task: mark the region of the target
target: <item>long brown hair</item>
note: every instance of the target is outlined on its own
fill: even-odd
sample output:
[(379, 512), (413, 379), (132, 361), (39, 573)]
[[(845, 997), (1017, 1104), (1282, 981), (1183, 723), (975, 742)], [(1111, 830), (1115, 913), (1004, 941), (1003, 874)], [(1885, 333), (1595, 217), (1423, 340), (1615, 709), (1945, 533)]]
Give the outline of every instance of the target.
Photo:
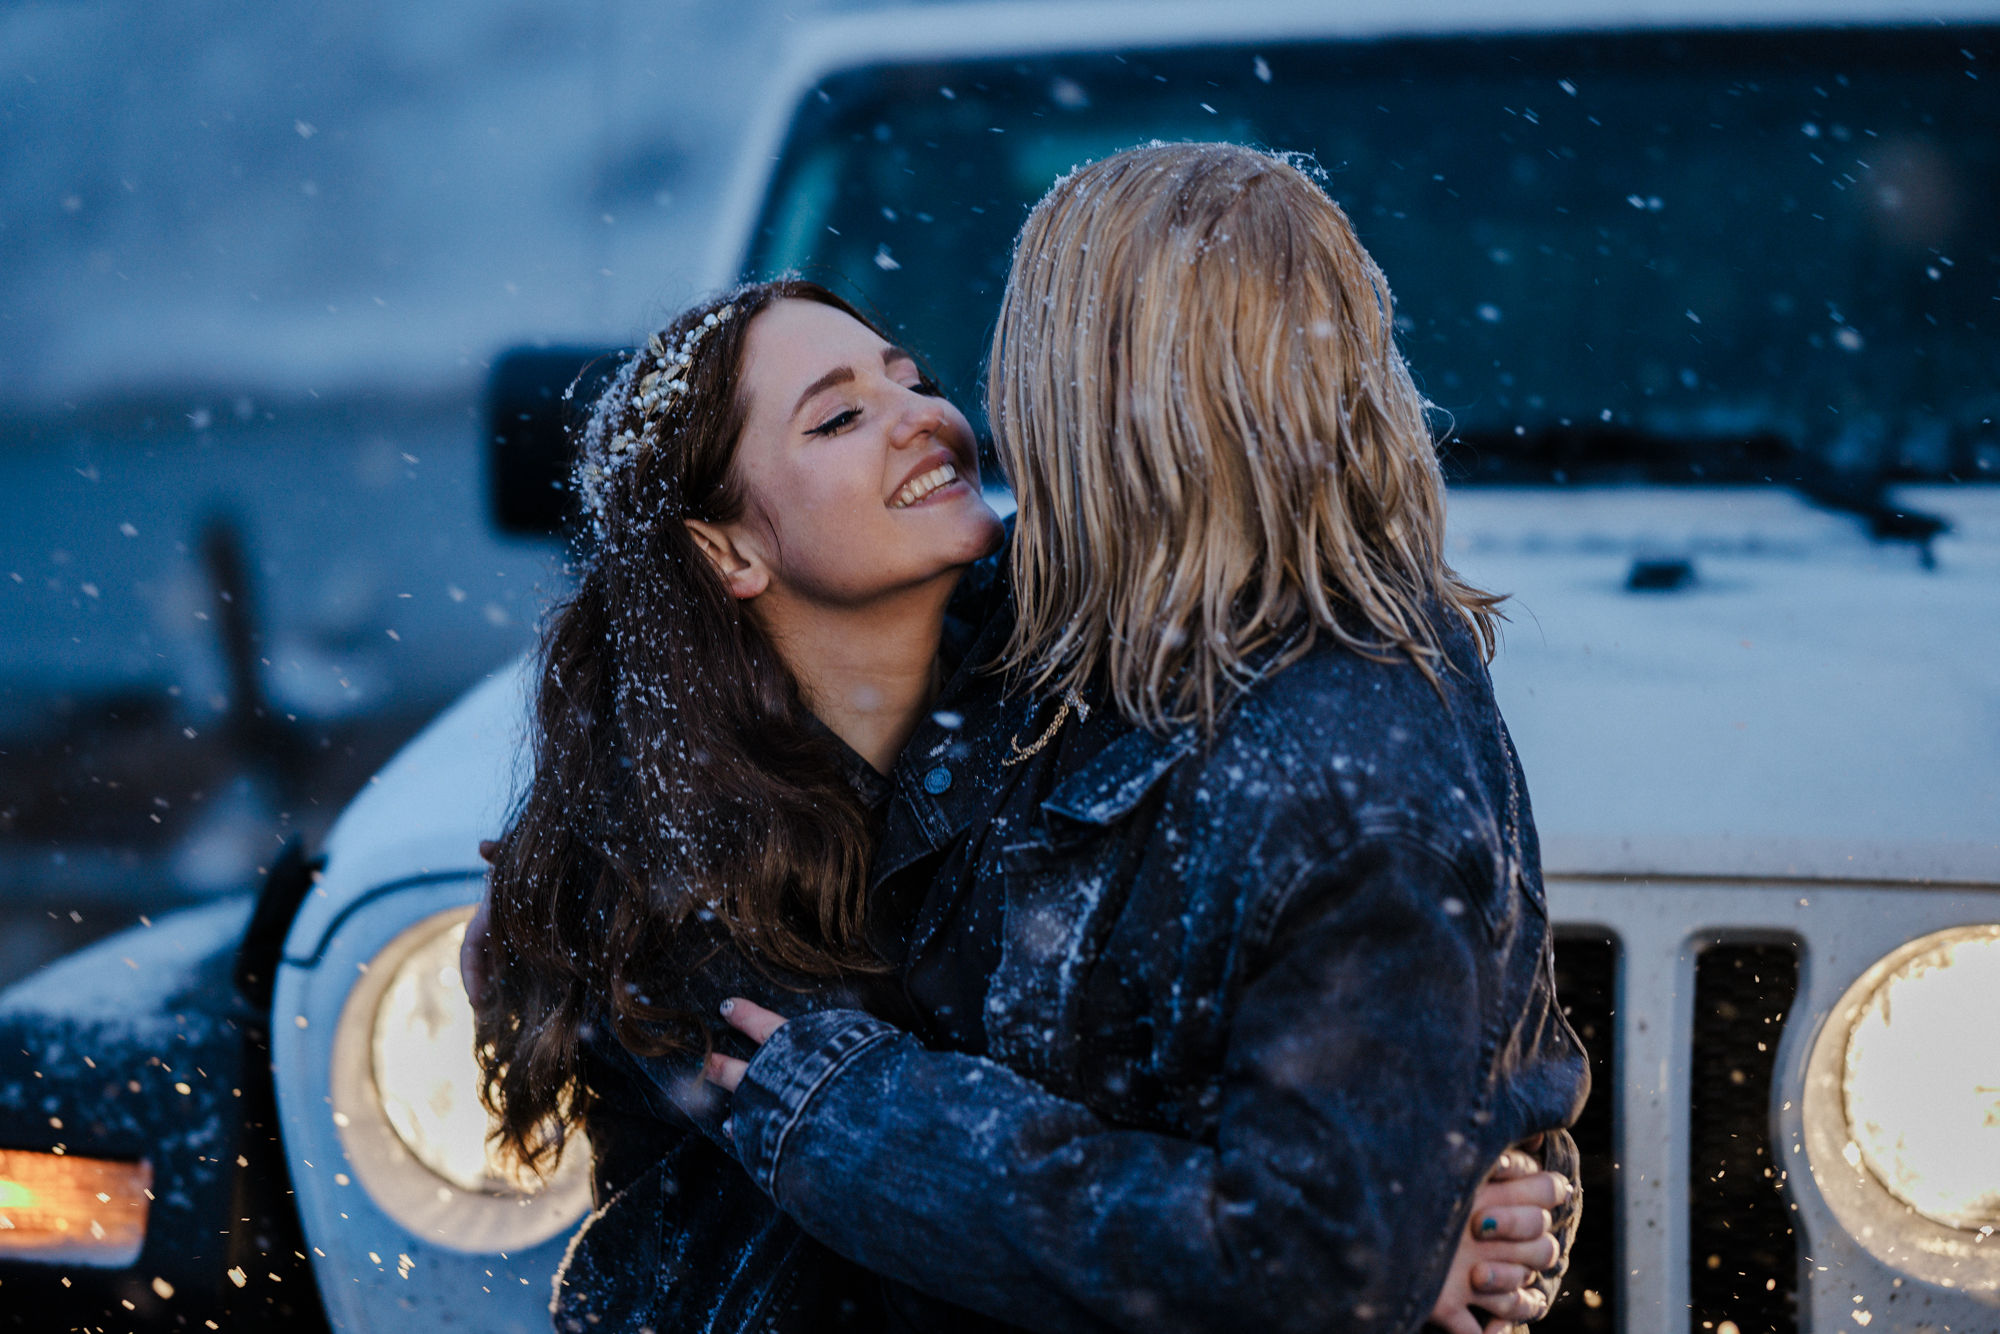
[[(576, 590), (554, 610), (544, 632), (533, 714), (533, 774), (490, 871), (490, 994), (477, 1019), (485, 1095), (501, 1146), (536, 1171), (552, 1166), (583, 1109), (578, 1050), (587, 1024), (605, 1022), (628, 1048), (651, 1056), (707, 1044), (705, 1023), (675, 998), (690, 939), (726, 940), (762, 964), (817, 978), (876, 967), (862, 943), (862, 897), (871, 831), (828, 732), (813, 723), (793, 674), (754, 617), (730, 594), (682, 520), (725, 523), (741, 515), (745, 499), (732, 466), (747, 410), (738, 382), (749, 327), (758, 312), (785, 298), (826, 304), (881, 332), (850, 304), (816, 283), (782, 280), (745, 286), (685, 311), (620, 366), (576, 437), (587, 524)], [(691, 346), (682, 388), (664, 408), (655, 377)]]
[(1430, 608), (1461, 616), (1491, 653), (1497, 598), (1462, 581), (1443, 559), (1443, 487), (1420, 396), (1395, 345), (1390, 288), (1336, 203), (1291, 159), (1227, 143), (1191, 143), (1137, 147), (1079, 169), (1053, 187), (1032, 211), (1018, 239), (991, 350), (988, 419), (1020, 508), (1011, 556), (1019, 618), (1003, 659), (1035, 687), (1058, 691), (1102, 673), (1124, 715), (1156, 730), (1193, 719), (1207, 728), (1252, 676), (1252, 655), (1281, 635), (1291, 639), (1273, 665), (1296, 659), (1323, 633), (1370, 657), (1404, 656), (1433, 679), (1441, 651)]

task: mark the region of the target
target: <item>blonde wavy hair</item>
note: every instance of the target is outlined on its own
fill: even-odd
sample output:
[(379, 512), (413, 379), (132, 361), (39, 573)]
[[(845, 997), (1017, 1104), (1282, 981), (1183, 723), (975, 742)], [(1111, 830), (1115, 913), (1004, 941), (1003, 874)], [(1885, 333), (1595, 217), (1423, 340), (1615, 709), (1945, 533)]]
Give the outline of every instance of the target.
[(1436, 685), (1440, 615), (1463, 617), (1490, 658), (1500, 598), (1465, 583), (1443, 559), (1444, 489), (1421, 397), (1394, 341), (1391, 291), (1340, 208), (1294, 160), (1230, 143), (1139, 146), (1075, 170), (1034, 207), (1018, 239), (992, 347), (987, 398), (996, 444), (1020, 505), (1011, 558), (1020, 616), (1000, 662), (1037, 689), (1068, 690), (1102, 673), (1123, 715), (1157, 732), (1195, 720), (1207, 731), (1254, 676), (1297, 660), (1322, 633), (1373, 659), (1406, 658)]

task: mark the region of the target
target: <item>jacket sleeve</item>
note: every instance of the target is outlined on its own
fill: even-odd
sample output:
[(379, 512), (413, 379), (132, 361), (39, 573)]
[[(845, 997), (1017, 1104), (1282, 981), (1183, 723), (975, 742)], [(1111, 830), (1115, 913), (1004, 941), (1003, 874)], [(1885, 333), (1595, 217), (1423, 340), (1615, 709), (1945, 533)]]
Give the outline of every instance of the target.
[(1408, 1331), (1420, 1326), (1442, 1282), (1480, 1174), (1507, 1142), (1481, 1091), (1504, 1022), (1494, 1016), (1496, 970), (1481, 913), (1466, 911), (1454, 866), (1419, 839), (1378, 838), (1307, 871), (1284, 893), (1275, 929), (1232, 1020), (1213, 1144), (1116, 1126), (985, 1059), (928, 1051), (899, 1030), (855, 1010), (816, 1013), (785, 1023), (752, 1061), (732, 1112), (736, 1150), (752, 1177), (811, 1233), (861, 1264), (942, 1298), (1036, 1329)]

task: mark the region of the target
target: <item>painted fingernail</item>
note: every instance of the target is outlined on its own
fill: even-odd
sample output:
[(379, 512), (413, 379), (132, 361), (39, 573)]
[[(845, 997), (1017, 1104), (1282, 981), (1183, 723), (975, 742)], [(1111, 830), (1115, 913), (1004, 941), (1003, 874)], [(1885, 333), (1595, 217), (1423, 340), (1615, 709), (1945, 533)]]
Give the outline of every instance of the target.
[(727, 1016), (731, 1014), (737, 1003), (733, 998), (722, 1001), (719, 1008), (722, 1015)]
[(733, 1118), (724, 1119), (721, 1128), (722, 1133), (725, 1137), (733, 1140)]
[(1481, 1237), (1490, 1235), (1497, 1230), (1498, 1224), (1494, 1217), (1488, 1216), (1481, 1219), (1478, 1230)]

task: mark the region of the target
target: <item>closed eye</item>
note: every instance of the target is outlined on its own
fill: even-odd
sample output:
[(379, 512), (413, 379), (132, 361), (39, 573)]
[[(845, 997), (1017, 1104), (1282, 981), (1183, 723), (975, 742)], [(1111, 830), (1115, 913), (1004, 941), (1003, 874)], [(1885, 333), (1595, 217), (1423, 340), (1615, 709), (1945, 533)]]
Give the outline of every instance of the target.
[(861, 413), (859, 408), (848, 408), (837, 413), (820, 424), (809, 429), (808, 434), (825, 437), (834, 435), (858, 419)]

